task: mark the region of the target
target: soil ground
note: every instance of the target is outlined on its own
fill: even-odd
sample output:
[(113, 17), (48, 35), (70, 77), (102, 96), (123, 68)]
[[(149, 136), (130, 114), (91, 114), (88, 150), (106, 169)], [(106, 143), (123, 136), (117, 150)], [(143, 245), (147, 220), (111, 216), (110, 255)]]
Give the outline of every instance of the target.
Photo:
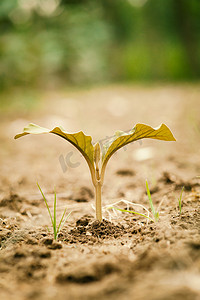
[[(10, 112), (6, 115), (1, 112), (0, 135), (0, 284), (0, 300), (45, 299), (108, 299), (123, 300), (127, 299), (172, 300), (200, 300), (200, 209), (199, 205), (200, 193), (200, 119), (200, 86), (196, 85), (160, 86), (113, 86), (80, 91), (50, 92), (42, 96), (42, 100), (34, 110), (27, 112)], [(93, 141), (104, 141), (117, 130), (129, 130), (137, 123), (145, 123), (155, 127), (162, 123), (169, 125), (177, 141), (169, 142), (150, 140), (134, 143), (117, 152), (108, 164), (103, 191), (103, 206), (123, 199), (149, 208), (148, 200), (145, 190), (145, 180), (148, 180), (154, 204), (160, 215), (158, 223), (151, 222), (140, 216), (126, 213), (104, 211), (104, 221), (100, 224), (95, 220), (94, 201), (94, 193), (88, 168), (84, 160), (73, 146), (57, 136), (52, 135), (28, 136), (14, 141), (14, 135), (20, 132), (30, 121), (50, 129), (61, 124), (69, 133), (81, 130), (93, 137)], [(39, 182), (52, 210), (55, 185), (57, 193), (57, 217), (59, 221), (65, 206), (71, 215), (60, 233), (57, 242), (53, 241), (52, 230), (48, 213), (36, 183)], [(180, 214), (178, 200), (183, 186), (182, 209)], [(130, 208), (142, 213), (141, 208), (133, 204)], [(125, 203), (119, 207), (128, 208)]]

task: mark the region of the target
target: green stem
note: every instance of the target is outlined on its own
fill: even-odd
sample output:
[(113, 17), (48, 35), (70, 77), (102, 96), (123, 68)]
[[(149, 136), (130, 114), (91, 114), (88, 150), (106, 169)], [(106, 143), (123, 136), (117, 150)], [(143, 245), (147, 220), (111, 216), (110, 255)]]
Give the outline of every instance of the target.
[(96, 216), (97, 220), (101, 222), (102, 220), (102, 211), (101, 196), (101, 190), (102, 186), (100, 182), (101, 181), (97, 181), (95, 186), (96, 198)]

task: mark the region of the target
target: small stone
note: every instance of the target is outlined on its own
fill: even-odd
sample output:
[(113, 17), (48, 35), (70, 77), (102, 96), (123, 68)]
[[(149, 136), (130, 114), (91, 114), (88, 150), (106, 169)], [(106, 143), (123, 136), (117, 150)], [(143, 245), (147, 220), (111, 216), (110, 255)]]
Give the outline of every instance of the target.
[(44, 238), (43, 240), (42, 238), (42, 243), (45, 245), (51, 245), (53, 242), (53, 238)]
[(54, 250), (59, 249), (63, 248), (62, 247), (62, 244), (58, 242), (55, 242), (55, 240), (50, 246), (49, 244), (48, 249)]

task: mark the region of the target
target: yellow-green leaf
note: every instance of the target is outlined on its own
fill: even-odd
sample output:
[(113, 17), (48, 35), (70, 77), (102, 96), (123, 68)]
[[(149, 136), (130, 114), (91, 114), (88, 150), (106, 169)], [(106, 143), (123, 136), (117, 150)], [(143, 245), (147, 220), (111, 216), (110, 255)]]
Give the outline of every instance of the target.
[(56, 127), (52, 130), (47, 129), (31, 123), (26, 127), (24, 129), (22, 133), (15, 136), (15, 140), (16, 139), (29, 134), (33, 134), (52, 133), (58, 135), (65, 139), (75, 146), (82, 154), (85, 158), (91, 170), (95, 169), (94, 168), (94, 148), (91, 142), (92, 140), (91, 136), (86, 136), (82, 131), (75, 133), (71, 134), (67, 133), (64, 129), (60, 127)]
[(102, 163), (102, 167), (103, 173), (105, 168), (105, 167), (109, 159), (117, 150), (130, 143), (134, 141), (139, 140), (144, 138), (148, 138), (161, 140), (168, 141), (175, 141), (175, 139), (169, 128), (164, 124), (163, 124), (157, 128), (153, 128), (150, 126), (143, 124), (137, 124), (132, 130), (127, 133), (126, 132), (118, 131), (115, 134), (112, 139), (107, 142), (103, 147)]

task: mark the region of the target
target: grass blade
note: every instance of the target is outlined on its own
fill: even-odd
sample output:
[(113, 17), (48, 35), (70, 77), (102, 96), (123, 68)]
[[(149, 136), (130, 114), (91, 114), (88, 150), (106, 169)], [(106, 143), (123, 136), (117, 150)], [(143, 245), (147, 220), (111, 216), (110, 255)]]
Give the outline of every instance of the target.
[(67, 210), (67, 208), (65, 208), (65, 209), (62, 216), (58, 226), (57, 231), (59, 233), (62, 222), (64, 217)]
[(54, 191), (54, 216), (53, 225), (54, 235), (55, 241), (57, 239), (57, 235), (56, 222), (56, 199), (57, 201), (56, 196), (56, 188)]
[(147, 180), (146, 181), (146, 189), (149, 200), (150, 205), (153, 215), (155, 215), (155, 211), (152, 200), (149, 188)]
[[(51, 221), (53, 229), (54, 237), (55, 240), (57, 240), (57, 238), (58, 234), (67, 220), (71, 213), (71, 212), (67, 215), (65, 219), (64, 218), (66, 213), (67, 208), (65, 208), (65, 209), (62, 216), (58, 226), (56, 229), (56, 212), (57, 206), (56, 208), (57, 200), (56, 189), (54, 192), (54, 211), (53, 218), (51, 213), (46, 199), (38, 183), (37, 184), (39, 189), (42, 195), (46, 205)], [(64, 222), (63, 220), (64, 219)]]
[(179, 203), (179, 209), (181, 215), (182, 207), (182, 195), (184, 190), (184, 186), (183, 185), (180, 196), (178, 199)]
[(154, 222), (154, 220), (153, 219), (149, 217), (144, 214), (133, 211), (128, 210), (124, 209), (122, 209), (114, 207), (109, 207), (106, 209), (114, 209), (122, 212), (126, 212), (139, 215), (144, 217)]
[[(72, 211), (70, 212), (69, 213), (66, 217), (62, 223), (62, 225), (60, 225), (59, 231), (60, 231), (66, 222), (70, 215), (71, 215)], [(61, 221), (63, 219), (62, 217)], [(64, 218), (64, 213), (63, 216)]]
[(146, 189), (150, 205), (152, 213), (154, 217), (155, 221), (158, 221), (159, 217), (159, 213), (155, 211), (155, 210), (151, 196), (147, 180), (146, 181)]
[(54, 225), (53, 220), (49, 207), (46, 199), (38, 183), (37, 184), (37, 185), (42, 195), (44, 200), (49, 214), (52, 224), (53, 227)]

